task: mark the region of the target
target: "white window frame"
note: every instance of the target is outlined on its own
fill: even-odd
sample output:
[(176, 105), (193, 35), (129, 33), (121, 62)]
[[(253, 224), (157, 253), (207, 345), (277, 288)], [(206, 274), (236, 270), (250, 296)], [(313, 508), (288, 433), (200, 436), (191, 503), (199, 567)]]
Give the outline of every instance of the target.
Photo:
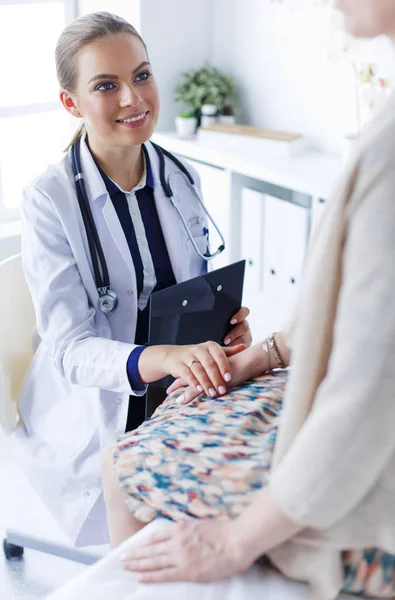
[[(40, 103), (30, 103), (25, 105), (0, 107), (0, 119), (9, 117), (20, 116), (49, 112), (55, 110), (59, 110), (60, 107), (59, 100), (50, 102)], [(62, 3), (64, 7), (65, 25), (69, 23), (77, 17), (78, 13), (78, 0), (0, 0), (0, 7), (8, 5), (13, 5), (42, 4), (54, 2), (58, 2)], [(2, 190), (1, 173), (1, 162), (0, 165), (0, 222), (19, 220), (20, 213), (19, 209), (6, 209)]]

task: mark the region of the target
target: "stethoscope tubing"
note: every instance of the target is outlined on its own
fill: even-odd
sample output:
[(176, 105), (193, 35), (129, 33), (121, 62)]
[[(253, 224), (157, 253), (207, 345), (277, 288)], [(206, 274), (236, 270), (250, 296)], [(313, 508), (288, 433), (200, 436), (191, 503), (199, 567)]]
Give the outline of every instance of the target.
[[(178, 214), (183, 224), (189, 238), (195, 250), (200, 257), (207, 261), (211, 260), (225, 249), (225, 240), (218, 226), (202, 200), (199, 193), (193, 178), (181, 161), (165, 149), (152, 142), (151, 143), (157, 152), (159, 159), (159, 166), (161, 186)], [(194, 191), (199, 203), (209, 220), (214, 226), (221, 240), (221, 244), (216, 251), (212, 254), (208, 252), (204, 254), (200, 251), (191, 233), (187, 223), (175, 201), (170, 183), (170, 178), (166, 179), (165, 168), (165, 155), (174, 162), (181, 172), (185, 175)]]
[(189, 238), (195, 250), (199, 256), (207, 262), (211, 260), (216, 256), (220, 254), (225, 248), (225, 241), (223, 236), (216, 223), (210, 214), (200, 198), (199, 194), (195, 185), (192, 186), (199, 202), (203, 208), (206, 214), (214, 226), (217, 232), (221, 239), (221, 244), (215, 252), (211, 253), (203, 254), (199, 249), (194, 238), (191, 233), (187, 223), (176, 203), (173, 196), (169, 197), (170, 202), (177, 212), (183, 224)]
[[(84, 183), (84, 178), (80, 164), (79, 156), (80, 148), (79, 141), (73, 145), (71, 154), (74, 177), (77, 190), (77, 196), (84, 223), (85, 228), (94, 271), (95, 275), (96, 285), (98, 289), (110, 288), (110, 283), (109, 274), (104, 254), (98, 234), (90, 207)], [(101, 274), (98, 262), (98, 256), (102, 272)]]
[[(211, 260), (225, 249), (225, 240), (219, 228), (201, 199), (193, 178), (184, 165), (173, 155), (157, 145), (151, 142), (159, 157), (160, 175), (160, 181), (163, 189), (177, 213), (197, 254), (205, 261)], [(94, 272), (96, 286), (100, 298), (99, 307), (105, 313), (113, 312), (118, 304), (117, 295), (111, 289), (108, 269), (104, 254), (92, 213), (86, 191), (80, 160), (80, 146), (81, 138), (73, 144), (71, 151), (71, 157), (73, 174), (77, 192), (77, 196), (85, 229)], [(221, 240), (221, 244), (212, 255), (208, 250), (205, 254), (200, 251), (185, 219), (174, 198), (170, 183), (170, 178), (166, 179), (165, 168), (165, 156), (172, 160), (188, 180), (195, 193), (199, 203), (208, 218), (214, 226)], [(143, 151), (146, 152), (144, 145)]]

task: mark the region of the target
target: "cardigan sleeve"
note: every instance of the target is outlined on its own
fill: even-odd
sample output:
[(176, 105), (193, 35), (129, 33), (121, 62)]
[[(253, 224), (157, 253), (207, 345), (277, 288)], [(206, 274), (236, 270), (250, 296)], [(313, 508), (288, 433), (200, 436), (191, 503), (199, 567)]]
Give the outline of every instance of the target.
[(363, 158), (350, 202), (350, 216), (344, 250), (342, 268), (342, 281), (336, 315), (332, 350), (327, 373), (316, 394), (313, 409), (287, 453), (271, 475), (270, 486), (276, 502), (286, 515), (301, 526), (326, 529), (353, 511), (376, 484), (395, 451), (395, 143), (390, 141), (386, 148), (372, 148)]

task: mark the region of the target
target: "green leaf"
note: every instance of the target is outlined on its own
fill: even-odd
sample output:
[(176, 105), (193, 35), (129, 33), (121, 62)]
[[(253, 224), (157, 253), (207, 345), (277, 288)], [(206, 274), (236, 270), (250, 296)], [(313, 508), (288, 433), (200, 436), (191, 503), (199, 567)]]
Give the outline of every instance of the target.
[(187, 119), (196, 117), (195, 116), (194, 113), (185, 111), (179, 114), (179, 117)]

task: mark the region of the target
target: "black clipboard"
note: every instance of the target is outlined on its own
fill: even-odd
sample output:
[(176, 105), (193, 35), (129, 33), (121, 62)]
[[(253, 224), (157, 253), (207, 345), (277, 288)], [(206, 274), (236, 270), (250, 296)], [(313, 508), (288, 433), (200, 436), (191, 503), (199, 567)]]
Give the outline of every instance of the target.
[[(230, 319), (240, 309), (242, 302), (245, 268), (245, 259), (232, 264), (151, 294), (149, 309), (150, 313), (148, 345), (171, 344), (177, 344), (181, 345), (201, 343), (210, 340), (222, 344), (227, 333), (231, 330)], [(166, 396), (166, 389), (174, 379), (170, 376), (148, 385), (145, 419), (149, 418)]]

